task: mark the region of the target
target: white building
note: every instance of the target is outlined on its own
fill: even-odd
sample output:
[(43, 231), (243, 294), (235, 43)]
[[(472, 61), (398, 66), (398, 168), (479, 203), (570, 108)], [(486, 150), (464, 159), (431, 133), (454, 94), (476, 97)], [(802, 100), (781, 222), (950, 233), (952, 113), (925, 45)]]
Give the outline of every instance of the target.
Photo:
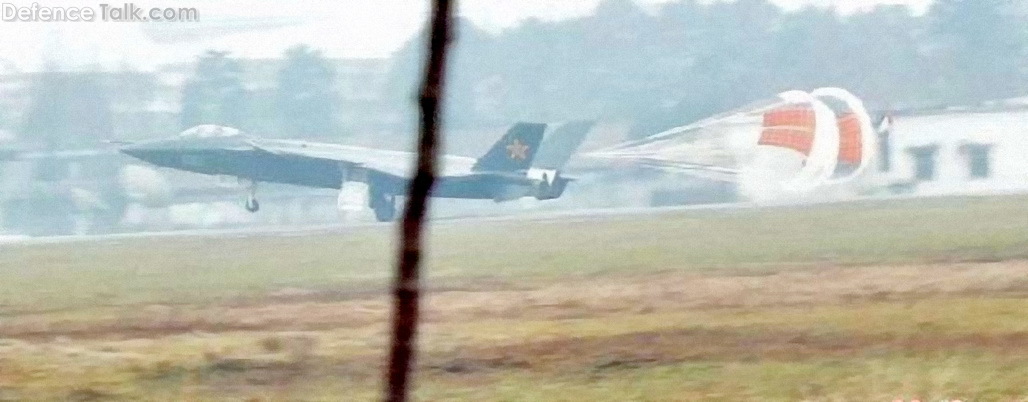
[(1028, 108), (1013, 107), (1000, 110), (956, 111), (952, 110), (896, 116), (894, 120), (890, 137), (879, 156), (879, 171), (884, 171), (884, 178), (893, 190), (924, 195), (1028, 192)]

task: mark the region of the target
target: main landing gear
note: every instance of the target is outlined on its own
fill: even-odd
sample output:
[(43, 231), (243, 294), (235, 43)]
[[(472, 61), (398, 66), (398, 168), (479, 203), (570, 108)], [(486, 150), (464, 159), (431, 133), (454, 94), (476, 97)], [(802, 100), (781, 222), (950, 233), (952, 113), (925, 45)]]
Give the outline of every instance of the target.
[(256, 198), (256, 190), (257, 186), (256, 182), (250, 183), (250, 191), (248, 196), (245, 202), (245, 209), (250, 212), (254, 213), (258, 212), (260, 208), (260, 204)]
[(369, 187), (369, 205), (374, 212), (377, 221), (382, 222), (390, 222), (396, 219), (396, 196), (391, 194), (375, 191), (373, 187)]

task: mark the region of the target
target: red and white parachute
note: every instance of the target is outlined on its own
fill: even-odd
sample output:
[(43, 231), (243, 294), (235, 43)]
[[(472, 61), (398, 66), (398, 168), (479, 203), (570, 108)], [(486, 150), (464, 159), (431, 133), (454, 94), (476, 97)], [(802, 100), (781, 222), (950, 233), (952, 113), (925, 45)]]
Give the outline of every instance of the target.
[(742, 192), (751, 198), (761, 198), (793, 193), (803, 194), (824, 185), (846, 183), (862, 174), (874, 153), (875, 137), (868, 114), (861, 101), (846, 90), (835, 88), (822, 88), (809, 93), (802, 91), (788, 91), (769, 99), (688, 125), (674, 128), (642, 139), (621, 144), (590, 153), (589, 157), (614, 160), (719, 180), (736, 182)]
[(861, 100), (848, 91), (838, 88), (820, 88), (810, 94), (829, 106), (837, 116), (840, 141), (840, 145), (837, 166), (833, 175), (827, 184), (845, 183), (861, 176), (871, 164), (877, 148), (877, 135), (869, 115)]

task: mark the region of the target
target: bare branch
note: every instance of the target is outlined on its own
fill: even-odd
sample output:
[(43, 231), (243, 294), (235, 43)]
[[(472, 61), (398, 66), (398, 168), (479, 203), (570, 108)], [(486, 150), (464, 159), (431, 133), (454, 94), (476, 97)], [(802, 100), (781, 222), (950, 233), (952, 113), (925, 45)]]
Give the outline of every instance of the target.
[(440, 103), (443, 94), (447, 49), (450, 38), (452, 5), (450, 0), (433, 0), (429, 49), (424, 79), (419, 98), (421, 117), (418, 146), (417, 172), (410, 183), (408, 200), (404, 213), (397, 271), (394, 284), (393, 332), (387, 376), (386, 400), (394, 402), (407, 401), (410, 372), (416, 358), (415, 344), (419, 317), (420, 267), (422, 252), (422, 229), (428, 205), (429, 195), (435, 181), (435, 169), (438, 150), (438, 134), (440, 115)]

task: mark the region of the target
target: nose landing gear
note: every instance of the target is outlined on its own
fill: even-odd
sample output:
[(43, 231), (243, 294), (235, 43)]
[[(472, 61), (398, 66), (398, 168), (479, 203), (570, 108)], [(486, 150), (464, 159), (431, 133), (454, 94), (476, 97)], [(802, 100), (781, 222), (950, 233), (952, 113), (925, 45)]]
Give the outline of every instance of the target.
[(259, 211), (260, 207), (258, 200), (255, 197), (251, 196), (247, 198), (245, 204), (245, 208), (248, 212), (255, 213)]
[(259, 211), (260, 205), (256, 198), (257, 182), (251, 182), (249, 188), (249, 194), (245, 202), (245, 209), (251, 213), (255, 213)]

